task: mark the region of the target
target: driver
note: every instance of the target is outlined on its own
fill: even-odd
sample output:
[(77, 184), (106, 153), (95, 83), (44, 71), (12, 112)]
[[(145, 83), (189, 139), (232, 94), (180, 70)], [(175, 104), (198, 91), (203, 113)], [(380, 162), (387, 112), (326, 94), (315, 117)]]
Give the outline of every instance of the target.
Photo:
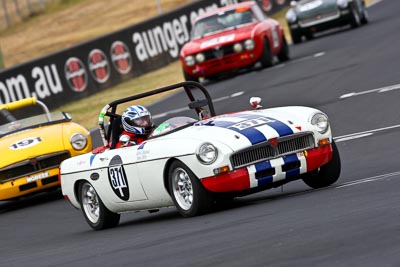
[(148, 139), (149, 135), (154, 128), (154, 124), (150, 113), (145, 107), (138, 105), (132, 105), (125, 110), (122, 114), (121, 118), (123, 129), (124, 129), (122, 133), (119, 138), (119, 142), (116, 144), (116, 148), (123, 147), (140, 144), (144, 141)]

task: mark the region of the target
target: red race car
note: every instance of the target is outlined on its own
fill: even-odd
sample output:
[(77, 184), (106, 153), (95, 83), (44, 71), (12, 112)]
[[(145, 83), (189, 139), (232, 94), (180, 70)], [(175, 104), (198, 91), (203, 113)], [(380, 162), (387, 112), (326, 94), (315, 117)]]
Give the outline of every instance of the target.
[(184, 78), (188, 81), (199, 81), (199, 77), (208, 78), (212, 78), (220, 74), (254, 66), (259, 61), (262, 67), (268, 67), (274, 64), (275, 55), (281, 62), (289, 59), (289, 49), (281, 26), (277, 21), (266, 16), (256, 2), (249, 1), (220, 8), (206, 13), (196, 18), (193, 24), (191, 40), (182, 47), (180, 54), (180, 59), (182, 63)]

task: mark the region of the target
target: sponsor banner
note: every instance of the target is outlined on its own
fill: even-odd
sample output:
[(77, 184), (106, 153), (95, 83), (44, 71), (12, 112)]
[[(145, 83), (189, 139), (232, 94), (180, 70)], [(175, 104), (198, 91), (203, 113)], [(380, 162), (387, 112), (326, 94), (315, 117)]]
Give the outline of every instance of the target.
[(271, 14), (275, 13), (279, 11), (285, 7), (289, 5), (291, 0), (256, 0), (261, 7), (267, 14)]
[[(47, 104), (50, 109), (56, 108), (66, 103), (81, 99), (99, 91), (116, 85), (124, 81), (162, 67), (178, 59), (180, 48), (190, 39), (191, 21), (200, 14), (219, 7), (239, 2), (239, 0), (202, 0), (184, 6), (176, 10), (84, 43), (8, 69), (0, 71), (0, 105), (28, 97), (35, 97)], [(285, 0), (270, 0), (277, 5), (285, 5)], [(267, 3), (264, 9), (267, 13), (269, 8), (267, 1), (259, 1)]]

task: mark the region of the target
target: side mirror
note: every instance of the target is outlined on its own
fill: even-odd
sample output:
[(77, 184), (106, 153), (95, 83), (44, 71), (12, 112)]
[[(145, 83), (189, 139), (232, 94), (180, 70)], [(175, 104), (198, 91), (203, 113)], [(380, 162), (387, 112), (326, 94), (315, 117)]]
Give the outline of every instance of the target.
[(251, 97), (250, 100), (250, 104), (253, 108), (258, 109), (262, 108), (262, 106), (260, 104), (262, 100), (260, 97)]
[(70, 113), (64, 112), (65, 116), (70, 120), (72, 120), (72, 115)]
[(122, 147), (128, 146), (130, 143), (130, 137), (128, 135), (124, 134), (120, 136), (119, 139), (120, 144), (121, 142)]

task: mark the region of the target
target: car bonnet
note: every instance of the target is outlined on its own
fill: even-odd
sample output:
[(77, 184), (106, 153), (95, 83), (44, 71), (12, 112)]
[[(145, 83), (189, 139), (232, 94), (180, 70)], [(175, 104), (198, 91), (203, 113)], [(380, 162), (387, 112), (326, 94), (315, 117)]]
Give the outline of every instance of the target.
[(207, 35), (201, 38), (194, 39), (185, 45), (183, 51), (188, 54), (202, 50), (210, 49), (214, 47), (227, 45), (228, 44), (239, 41), (242, 41), (251, 37), (252, 31), (254, 28), (254, 22), (253, 24), (249, 24), (241, 26), (237, 28), (230, 28), (226, 30), (214, 33), (214, 34)]
[(63, 139), (62, 129), (63, 125), (58, 123), (57, 125), (46, 126), (30, 130), (23, 131), (18, 133), (6, 136), (0, 139), (0, 151), (2, 151), (2, 155), (0, 158), (0, 168), (24, 160), (47, 154), (66, 150)]
[(302, 18), (302, 17), (306, 17), (315, 16), (322, 13), (326, 13), (333, 12), (337, 10), (337, 7), (336, 0), (304, 0), (298, 2), (295, 9), (297, 14)]
[(267, 112), (263, 110), (257, 111), (248, 111), (223, 115), (215, 117), (195, 123), (192, 127), (183, 130), (178, 133), (179, 138), (185, 138), (200, 139), (211, 142), (216, 141), (225, 144), (235, 150), (241, 149), (250, 145), (254, 145), (268, 140), (309, 130), (307, 123), (292, 115), (277, 111)]

